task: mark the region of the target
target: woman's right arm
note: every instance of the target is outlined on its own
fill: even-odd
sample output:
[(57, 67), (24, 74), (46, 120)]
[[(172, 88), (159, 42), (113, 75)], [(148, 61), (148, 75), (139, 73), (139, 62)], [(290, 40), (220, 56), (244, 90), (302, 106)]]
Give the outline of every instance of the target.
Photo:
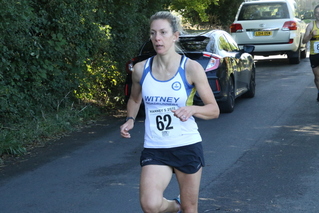
[[(132, 74), (132, 85), (130, 97), (127, 104), (127, 117), (132, 117), (135, 119), (139, 110), (142, 99), (140, 80), (142, 76), (144, 66), (145, 62), (140, 62), (136, 64), (135, 65)], [(120, 128), (122, 137), (129, 138), (130, 138), (130, 135), (129, 130), (131, 130), (134, 126), (134, 120), (132, 119), (128, 119)]]
[(313, 26), (313, 22), (310, 22), (307, 27), (306, 30), (304, 37), (302, 41), (304, 43), (306, 43), (313, 37), (312, 32)]

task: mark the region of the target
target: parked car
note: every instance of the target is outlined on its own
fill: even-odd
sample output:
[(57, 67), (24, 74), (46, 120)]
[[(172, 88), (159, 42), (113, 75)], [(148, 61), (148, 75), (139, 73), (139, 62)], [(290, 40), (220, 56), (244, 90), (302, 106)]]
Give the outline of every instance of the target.
[(234, 21), (230, 28), (231, 34), (239, 46), (244, 45), (254, 45), (255, 47), (254, 55), (260, 55), (264, 56), (286, 54), (291, 64), (299, 64), (301, 58), (306, 58), (307, 49), (307, 45), (302, 43), (302, 40), (305, 33), (306, 23), (297, 17), (296, 6), (295, 2), (291, 0), (262, 0), (260, 1), (251, 1), (243, 2), (240, 6)]
[[(205, 70), (211, 88), (219, 105), (221, 112), (233, 112), (235, 104), (235, 99), (240, 96), (251, 98), (255, 96), (255, 64), (251, 54), (254, 50), (254, 46), (246, 46), (242, 49), (240, 49), (232, 37), (227, 32), (220, 30), (215, 30), (195, 35), (181, 35), (177, 44), (177, 52), (199, 62)], [(142, 46), (138, 56), (130, 60), (127, 64), (127, 76), (125, 88), (126, 101), (129, 98), (131, 85), (131, 75), (134, 64), (156, 54), (150, 40)], [(194, 104), (199, 105), (203, 104), (197, 93), (194, 98)]]

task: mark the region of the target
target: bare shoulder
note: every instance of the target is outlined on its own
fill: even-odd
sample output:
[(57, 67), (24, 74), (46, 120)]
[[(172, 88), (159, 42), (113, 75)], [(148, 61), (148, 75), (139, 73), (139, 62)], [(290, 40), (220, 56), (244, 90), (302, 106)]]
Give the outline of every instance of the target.
[(134, 80), (139, 81), (141, 79), (143, 72), (146, 61), (146, 60), (139, 62), (134, 65), (132, 75), (132, 79), (136, 79)]
[(206, 79), (206, 75), (202, 66), (203, 65), (199, 64), (200, 63), (196, 61), (191, 59), (188, 59), (185, 67), (186, 69), (187, 80), (188, 80), (190, 84), (196, 83), (195, 84), (204, 79)]
[(311, 30), (313, 27), (313, 23), (315, 22), (311, 21), (307, 26), (307, 29)]
[(186, 65), (186, 70), (190, 72), (197, 72), (199, 70), (203, 70), (203, 68), (197, 61), (190, 59), (188, 59)]
[(143, 71), (144, 65), (145, 67), (146, 60), (142, 61), (141, 61), (135, 64), (133, 68), (133, 72), (137, 71), (138, 72)]

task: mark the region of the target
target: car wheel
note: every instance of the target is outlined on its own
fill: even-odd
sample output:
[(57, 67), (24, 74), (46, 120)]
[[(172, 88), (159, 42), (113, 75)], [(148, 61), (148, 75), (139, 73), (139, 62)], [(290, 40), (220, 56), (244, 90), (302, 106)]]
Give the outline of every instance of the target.
[(220, 111), (223, 113), (229, 113), (233, 112), (235, 103), (235, 90), (234, 83), (232, 78), (230, 78), (230, 80), (228, 82), (228, 86), (227, 97), (226, 101), (221, 102), (217, 103), (219, 104)]
[(307, 57), (307, 47), (305, 47), (301, 52), (301, 59), (303, 59)]
[(301, 51), (300, 46), (297, 51), (290, 54), (288, 54), (289, 63), (292, 64), (298, 64), (300, 63), (301, 55)]
[(255, 68), (253, 68), (251, 74), (250, 82), (249, 84), (249, 88), (247, 92), (243, 94), (243, 96), (241, 97), (248, 98), (253, 98), (255, 95), (255, 89), (256, 85), (255, 78)]

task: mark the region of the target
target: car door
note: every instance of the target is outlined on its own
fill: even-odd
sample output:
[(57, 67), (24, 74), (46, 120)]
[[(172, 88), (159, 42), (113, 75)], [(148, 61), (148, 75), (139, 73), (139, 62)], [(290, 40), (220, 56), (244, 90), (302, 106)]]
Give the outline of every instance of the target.
[[(228, 34), (223, 35), (225, 36), (229, 44), (230, 44), (231, 52), (235, 54), (236, 56), (235, 55), (237, 65), (238, 79), (240, 87), (239, 89), (238, 87), (238, 93), (241, 93), (246, 91), (246, 90), (249, 86), (251, 75), (251, 70), (250, 63), (248, 58), (249, 54), (246, 53), (240, 54), (239, 53), (240, 50), (235, 40)], [(240, 56), (239, 58), (237, 57)]]
[(240, 59), (236, 58), (236, 54), (239, 52), (235, 50), (229, 42), (226, 36), (228, 36), (224, 33), (222, 33), (219, 38), (220, 50), (221, 48), (224, 54), (224, 58), (226, 61), (228, 69), (232, 72), (234, 77), (235, 95), (238, 96), (238, 95), (242, 89), (243, 85), (242, 84), (242, 79), (241, 73), (242, 65), (240, 61)]

